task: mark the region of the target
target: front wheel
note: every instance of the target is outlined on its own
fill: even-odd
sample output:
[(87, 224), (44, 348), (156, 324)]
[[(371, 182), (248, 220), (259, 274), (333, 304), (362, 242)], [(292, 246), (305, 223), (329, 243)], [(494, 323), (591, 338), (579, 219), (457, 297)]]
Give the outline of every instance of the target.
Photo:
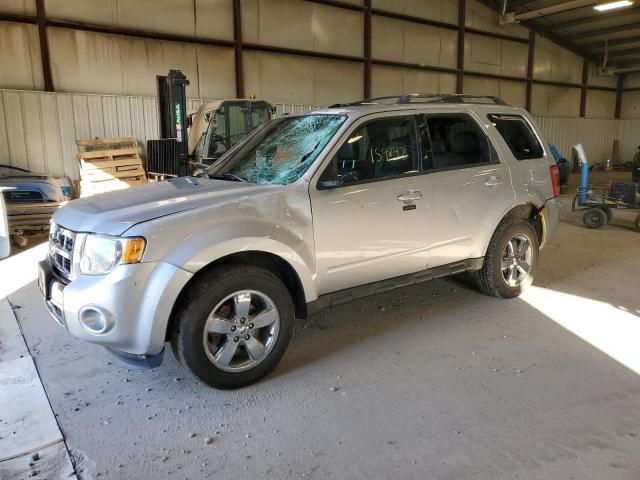
[(192, 285), (172, 328), (172, 347), (179, 361), (187, 366), (191, 372), (208, 385), (219, 388), (237, 388), (253, 383), (269, 373), (277, 364), (284, 354), (292, 336), (294, 323), (294, 307), (289, 292), (280, 280), (268, 271), (258, 267), (245, 265), (231, 265), (217, 268)]
[(475, 273), (476, 284), (483, 293), (494, 297), (512, 298), (521, 294), (523, 290), (533, 282), (537, 265), (539, 252), (539, 242), (536, 232), (528, 222), (522, 220), (514, 222), (505, 222), (500, 225), (493, 236), (486, 254), (482, 269)]

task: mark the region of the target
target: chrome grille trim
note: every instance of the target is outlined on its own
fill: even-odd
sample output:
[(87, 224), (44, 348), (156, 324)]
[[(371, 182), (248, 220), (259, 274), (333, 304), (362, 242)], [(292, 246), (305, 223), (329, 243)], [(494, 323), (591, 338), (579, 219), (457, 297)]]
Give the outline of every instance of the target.
[(71, 280), (73, 275), (73, 256), (76, 233), (53, 224), (50, 230), (49, 239), (49, 258), (50, 262), (65, 279)]

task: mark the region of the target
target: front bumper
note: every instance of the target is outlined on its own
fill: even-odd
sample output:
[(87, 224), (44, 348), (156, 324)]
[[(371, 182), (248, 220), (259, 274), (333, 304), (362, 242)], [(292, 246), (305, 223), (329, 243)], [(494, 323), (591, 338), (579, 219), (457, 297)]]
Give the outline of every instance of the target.
[[(191, 277), (191, 273), (165, 262), (152, 262), (129, 265), (120, 265), (107, 275), (94, 276), (82, 275), (70, 283), (55, 272), (47, 260), (39, 263), (39, 283), (47, 308), (58, 323), (66, 327), (72, 335), (82, 340), (101, 345), (130, 360), (159, 355), (163, 350), (168, 322), (174, 304), (181, 290)], [(109, 319), (109, 328), (102, 333), (91, 332), (80, 320), (80, 313), (88, 308), (99, 310)]]

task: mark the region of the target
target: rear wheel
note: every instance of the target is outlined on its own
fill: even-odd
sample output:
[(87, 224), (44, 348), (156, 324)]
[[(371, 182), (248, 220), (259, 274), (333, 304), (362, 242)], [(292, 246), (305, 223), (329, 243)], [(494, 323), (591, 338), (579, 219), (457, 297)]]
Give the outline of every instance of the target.
[(294, 308), (289, 292), (279, 279), (268, 271), (258, 267), (243, 265), (233, 265), (216, 268), (190, 289), (172, 331), (172, 345), (178, 359), (183, 363), (202, 381), (217, 388), (235, 388), (247, 385), (260, 379), (272, 370), (283, 356), (293, 333), (294, 317)]
[(594, 208), (586, 211), (583, 215), (583, 223), (587, 228), (591, 229), (595, 229), (600, 228), (607, 223), (607, 215), (602, 209), (598, 208)]
[(525, 288), (533, 282), (538, 260), (539, 244), (536, 232), (528, 222), (522, 220), (514, 222), (505, 222), (500, 225), (493, 236), (486, 254), (482, 269), (475, 273), (476, 282), (479, 289), (487, 295), (506, 298), (512, 298), (520, 295)]

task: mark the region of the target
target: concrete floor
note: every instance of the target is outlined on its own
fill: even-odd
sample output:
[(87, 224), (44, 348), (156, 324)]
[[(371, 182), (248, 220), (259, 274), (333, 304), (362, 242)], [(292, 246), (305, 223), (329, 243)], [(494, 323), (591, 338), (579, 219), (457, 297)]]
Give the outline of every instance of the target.
[(103, 349), (73, 339), (46, 314), (33, 281), (9, 296), (62, 430), (79, 478), (256, 478), (549, 479), (640, 479), (640, 359), (638, 349), (640, 306), (637, 283), (640, 266), (640, 235), (631, 229), (632, 215), (615, 216), (614, 224), (598, 231), (587, 231), (576, 216), (565, 212), (561, 229), (542, 254), (536, 285), (525, 298), (508, 301), (488, 298), (458, 279), (447, 279), (414, 286), (324, 312), (300, 324), (284, 360), (273, 374), (256, 385), (237, 391), (216, 391), (199, 384), (166, 353), (164, 365), (152, 371), (129, 371), (119, 368)]

